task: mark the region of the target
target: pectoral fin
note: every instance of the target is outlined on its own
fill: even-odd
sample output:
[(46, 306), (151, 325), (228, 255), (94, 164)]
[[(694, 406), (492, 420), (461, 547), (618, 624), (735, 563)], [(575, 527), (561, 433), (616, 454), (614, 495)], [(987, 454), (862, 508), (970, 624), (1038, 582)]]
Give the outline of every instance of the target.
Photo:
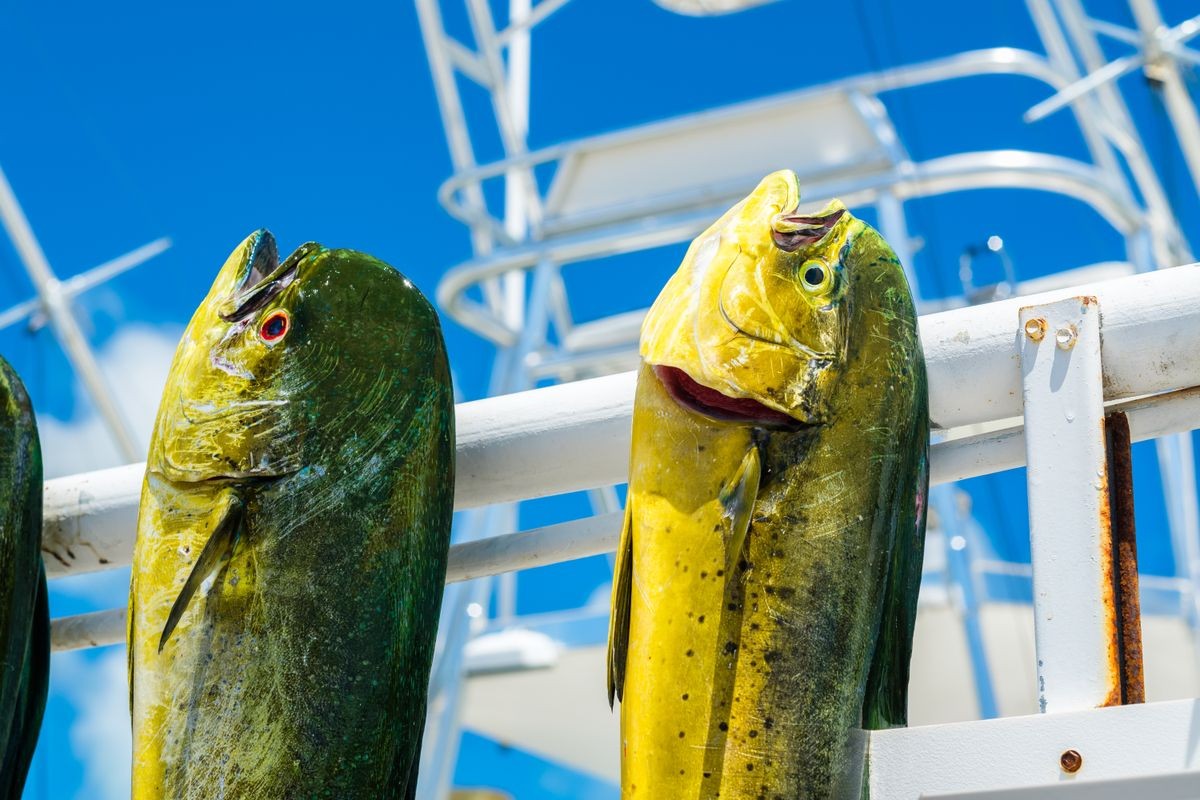
[(204, 581), (219, 571), (228, 561), (240, 535), (244, 518), (244, 504), (237, 494), (230, 491), (219, 514), (219, 518), (182, 589), (173, 604), (159, 642), (158, 650), (160, 654), (192, 598)]
[(632, 539), (632, 494), (626, 500), (624, 521), (615, 559), (608, 644), (607, 670), (608, 682), (608, 697), (611, 709), (615, 700), (622, 699), (629, 630), (632, 587), (633, 546)]
[(744, 550), (746, 538), (759, 488), (761, 473), (760, 457), (757, 447), (751, 447), (734, 474), (722, 488), (719, 495), (719, 499), (731, 524), (727, 535), (726, 550), (726, 571), (731, 570), (741, 557)]

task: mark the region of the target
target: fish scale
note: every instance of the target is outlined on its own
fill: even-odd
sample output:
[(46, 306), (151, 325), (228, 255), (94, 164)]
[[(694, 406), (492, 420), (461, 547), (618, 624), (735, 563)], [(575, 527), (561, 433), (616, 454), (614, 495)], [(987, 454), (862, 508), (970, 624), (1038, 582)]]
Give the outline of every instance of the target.
[(609, 666), (609, 693), (621, 698), (622, 796), (633, 798), (854, 798), (862, 793), (862, 728), (904, 724), (909, 660), (923, 545), (928, 428), (925, 377), (913, 306), (900, 265), (878, 234), (835, 203), (816, 216), (797, 216), (798, 189), (794, 173), (773, 174), (697, 240), (645, 319), (634, 409), (629, 490), (614, 579)]

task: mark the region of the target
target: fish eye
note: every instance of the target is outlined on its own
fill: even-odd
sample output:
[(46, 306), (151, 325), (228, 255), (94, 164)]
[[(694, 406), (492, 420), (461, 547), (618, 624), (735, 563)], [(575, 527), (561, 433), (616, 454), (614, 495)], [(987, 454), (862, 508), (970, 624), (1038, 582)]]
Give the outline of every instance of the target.
[(826, 287), (829, 277), (829, 270), (823, 263), (816, 261), (810, 261), (802, 266), (801, 278), (804, 288), (808, 291), (818, 291)]
[(290, 324), (290, 318), (288, 312), (283, 309), (277, 309), (268, 315), (263, 321), (259, 329), (260, 338), (267, 344), (274, 344), (283, 338), (289, 330)]

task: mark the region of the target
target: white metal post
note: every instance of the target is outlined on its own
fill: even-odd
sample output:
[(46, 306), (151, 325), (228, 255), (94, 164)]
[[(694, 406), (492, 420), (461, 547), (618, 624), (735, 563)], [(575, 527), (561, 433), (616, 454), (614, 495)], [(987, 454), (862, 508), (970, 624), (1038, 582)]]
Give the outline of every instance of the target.
[(8, 233), (36, 289), (43, 308), (56, 337), (104, 421), (122, 457), (128, 461), (134, 461), (144, 456), (131, 429), (118, 408), (85, 337), (73, 315), (60, 283), (54, 274), (4, 173), (0, 169), (0, 219)]
[(1174, 128), (1195, 186), (1200, 187), (1200, 121), (1177, 62), (1171, 53), (1163, 53), (1161, 36), (1167, 30), (1155, 0), (1129, 0), (1129, 4), (1144, 39), (1143, 48), (1146, 52), (1146, 71), (1148, 76), (1161, 84), (1163, 101)]
[(1112, 544), (1108, 509), (1099, 305), (1095, 297), (1084, 296), (1020, 309), (1020, 357), (1023, 391), (1039, 703), (1043, 713), (1080, 710), (1118, 703), (1120, 698)]

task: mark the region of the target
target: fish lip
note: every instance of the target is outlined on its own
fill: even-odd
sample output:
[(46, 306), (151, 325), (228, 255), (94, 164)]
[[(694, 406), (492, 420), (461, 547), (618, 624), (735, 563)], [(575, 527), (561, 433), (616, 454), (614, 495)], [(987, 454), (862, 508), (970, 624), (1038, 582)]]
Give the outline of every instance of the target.
[[(236, 288), (225, 302), (218, 310), (218, 317), (227, 322), (235, 322), (247, 317), (270, 302), (284, 290), (298, 279), (300, 265), (307, 257), (323, 250), (322, 246), (314, 242), (308, 242), (298, 248), (285, 260), (264, 276), (256, 284)], [(246, 278), (247, 282), (251, 276), (248, 272)]]
[(732, 398), (697, 381), (683, 369), (664, 365), (651, 365), (656, 377), (673, 400), (682, 407), (718, 421), (747, 423), (760, 427), (782, 429), (796, 429), (807, 426), (804, 422), (750, 398)]

